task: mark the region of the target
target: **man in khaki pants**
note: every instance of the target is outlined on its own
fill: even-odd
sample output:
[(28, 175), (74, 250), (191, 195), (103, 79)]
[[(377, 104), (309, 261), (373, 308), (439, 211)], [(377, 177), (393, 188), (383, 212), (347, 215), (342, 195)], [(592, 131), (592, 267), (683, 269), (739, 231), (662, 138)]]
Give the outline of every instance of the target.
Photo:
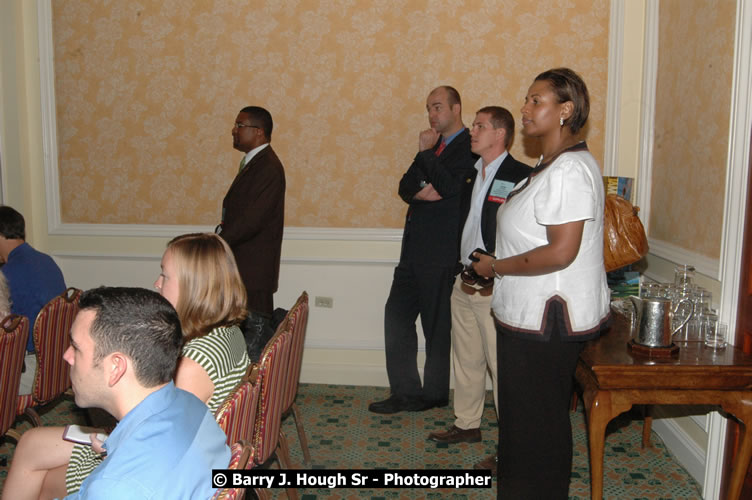
[[(515, 184), (528, 176), (531, 169), (526, 165), (515, 160), (507, 151), (514, 135), (514, 119), (507, 109), (490, 105), (478, 111), (471, 130), (471, 151), (480, 156), (475, 165), (478, 174), (469, 177), (463, 187), (461, 207), (464, 224), (460, 245), (460, 259), (465, 269), (455, 282), (451, 297), (452, 337), (452, 359), (455, 379), (454, 402), (455, 422), (447, 431), (430, 433), (428, 439), (441, 443), (481, 442), (480, 425), (485, 398), (486, 367), (490, 368), (495, 403), (498, 411), (497, 391), (496, 332), (491, 312), (493, 280), (477, 276), (470, 265), (470, 253), (479, 248), (493, 255), (496, 244), (496, 214)], [(476, 465), (476, 468), (496, 469), (496, 456), (492, 455)]]

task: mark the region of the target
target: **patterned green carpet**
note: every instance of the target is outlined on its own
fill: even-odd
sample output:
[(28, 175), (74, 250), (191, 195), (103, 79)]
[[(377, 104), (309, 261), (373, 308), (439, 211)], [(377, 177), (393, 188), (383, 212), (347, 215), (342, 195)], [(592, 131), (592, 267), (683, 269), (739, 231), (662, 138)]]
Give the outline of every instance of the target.
[[(491, 395), (487, 394), (484, 420), (482, 426), (483, 442), (474, 444), (441, 445), (425, 440), (429, 432), (446, 428), (453, 423), (452, 406), (420, 413), (402, 413), (391, 416), (376, 415), (367, 411), (370, 401), (386, 398), (388, 390), (384, 388), (356, 386), (301, 384), (297, 402), (303, 414), (304, 424), (315, 469), (364, 469), (383, 468), (406, 469), (471, 469), (473, 464), (495, 451), (497, 431)], [(701, 488), (684, 469), (673, 459), (658, 436), (653, 432), (653, 448), (641, 450), (642, 421), (625, 414), (611, 422), (606, 442), (604, 470), (604, 499), (701, 499)], [(429, 489), (299, 489), (301, 500), (336, 499), (487, 499), (496, 497), (496, 480), (492, 489), (433, 490)], [(590, 499), (590, 485), (587, 442), (582, 406), (571, 414), (574, 443), (574, 460), (569, 499)], [(45, 426), (75, 422), (83, 423), (83, 414), (69, 401), (62, 401), (43, 416)], [(292, 417), (282, 425), (290, 443), (293, 464), (302, 465), (302, 455)], [(12, 460), (13, 440), (8, 440), (0, 446), (0, 459)], [(272, 498), (286, 498), (285, 490), (272, 490)], [(0, 481), (6, 477), (8, 467), (0, 467)], [(29, 428), (24, 421), (18, 428)]]

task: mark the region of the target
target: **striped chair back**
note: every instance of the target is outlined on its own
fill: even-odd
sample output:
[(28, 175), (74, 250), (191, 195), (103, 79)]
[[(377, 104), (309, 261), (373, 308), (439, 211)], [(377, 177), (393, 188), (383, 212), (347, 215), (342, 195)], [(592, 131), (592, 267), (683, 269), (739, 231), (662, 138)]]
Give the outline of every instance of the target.
[(227, 436), (227, 444), (231, 445), (241, 440), (248, 441), (252, 439), (257, 410), (260, 388), (260, 384), (252, 384), (244, 377), (218, 409), (215, 415), (216, 420)]
[(0, 325), (0, 436), (5, 435), (13, 424), (17, 415), (16, 408), (20, 378), (27, 343), (29, 323), (27, 317), (11, 314), (3, 319)]
[[(251, 445), (244, 441), (236, 442), (231, 445), (231, 459), (227, 469), (240, 470), (247, 468), (250, 469), (255, 465), (252, 459), (253, 449)], [(245, 487), (237, 488), (222, 488), (217, 490), (211, 500), (242, 500), (245, 495)]]
[(81, 290), (70, 288), (46, 304), (39, 313), (34, 324), (33, 334), (37, 363), (37, 369), (31, 395), (19, 397), (18, 412), (20, 414), (30, 407), (47, 403), (60, 396), (71, 387), (70, 373), (68, 364), (63, 360), (63, 355), (70, 344), (70, 329), (78, 310), (78, 306)]
[(308, 294), (304, 291), (287, 315), (287, 329), (289, 329), (292, 335), (292, 341), (288, 373), (284, 390), (283, 403), (283, 413), (289, 411), (296, 397), (301, 372), (303, 352), (308, 316)]
[[(308, 294), (304, 291), (285, 317), (282, 328), (289, 330), (292, 335), (292, 344), (288, 372), (283, 395), (283, 419), (291, 414), (295, 422), (296, 428), (303, 453), (303, 462), (305, 466), (311, 466), (311, 459), (301, 413), (295, 402), (299, 384), (308, 316)], [(280, 431), (280, 447), (289, 449), (286, 436)]]
[(260, 390), (257, 414), (252, 444), (254, 448), (254, 460), (256, 464), (263, 464), (273, 455), (278, 445), (282, 411), (282, 399), (287, 373), (291, 343), (291, 333), (286, 330), (278, 330), (265, 347), (260, 360), (257, 380), (250, 381), (260, 385)]

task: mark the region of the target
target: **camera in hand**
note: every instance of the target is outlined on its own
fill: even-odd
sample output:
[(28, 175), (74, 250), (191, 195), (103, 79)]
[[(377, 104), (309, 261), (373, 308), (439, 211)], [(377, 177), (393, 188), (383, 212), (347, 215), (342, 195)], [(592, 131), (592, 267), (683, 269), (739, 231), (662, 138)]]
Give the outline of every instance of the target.
[(479, 262), (480, 259), (473, 254), (477, 253), (493, 257), (495, 258), (496, 257), (485, 250), (481, 248), (476, 248), (469, 256), (468, 258), (473, 262)]

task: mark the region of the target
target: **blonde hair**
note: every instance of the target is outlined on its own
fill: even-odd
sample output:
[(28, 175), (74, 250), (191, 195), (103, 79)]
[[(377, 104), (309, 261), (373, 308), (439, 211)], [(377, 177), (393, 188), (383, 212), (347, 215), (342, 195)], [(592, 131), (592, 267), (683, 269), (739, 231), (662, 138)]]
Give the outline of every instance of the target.
[(247, 296), (244, 285), (240, 277), (232, 251), (223, 239), (212, 233), (193, 233), (176, 237), (167, 244), (167, 251), (170, 251), (177, 271), (179, 296), (176, 308), (186, 341), (203, 336), (216, 327), (240, 324), (247, 314), (246, 305)]

